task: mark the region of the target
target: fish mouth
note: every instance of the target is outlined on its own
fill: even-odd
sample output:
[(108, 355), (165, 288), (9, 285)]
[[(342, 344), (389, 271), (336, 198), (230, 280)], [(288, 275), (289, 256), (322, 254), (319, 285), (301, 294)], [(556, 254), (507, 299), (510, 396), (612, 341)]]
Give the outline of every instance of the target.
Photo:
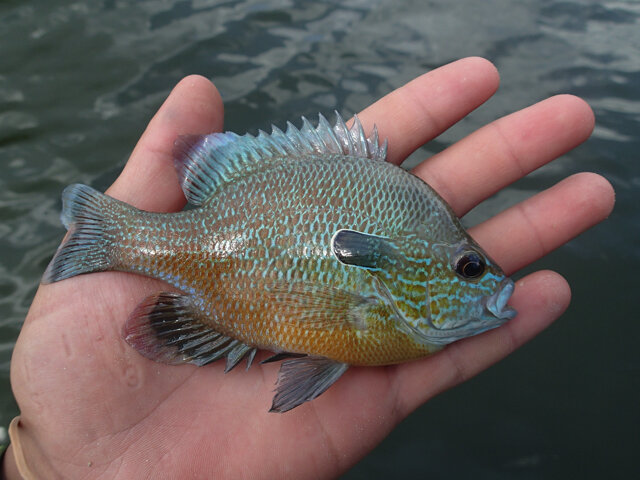
[(514, 290), (514, 282), (510, 279), (507, 278), (501, 282), (500, 286), (497, 291), (487, 298), (485, 306), (487, 311), (497, 318), (503, 320), (509, 320), (515, 317), (517, 313), (515, 309), (507, 305), (507, 303)]

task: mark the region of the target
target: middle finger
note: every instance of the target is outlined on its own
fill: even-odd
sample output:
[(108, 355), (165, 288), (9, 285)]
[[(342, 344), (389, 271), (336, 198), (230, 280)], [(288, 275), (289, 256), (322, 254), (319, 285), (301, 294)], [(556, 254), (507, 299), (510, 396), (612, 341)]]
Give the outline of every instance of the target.
[(582, 99), (569, 95), (560, 95), (545, 100), (493, 122), (475, 132), (443, 151), (418, 165), (413, 172), (432, 186), (452, 207), (458, 216), (462, 216), (477, 204), (497, 191), (570, 150), (586, 140), (593, 130), (594, 118), (591, 109)]

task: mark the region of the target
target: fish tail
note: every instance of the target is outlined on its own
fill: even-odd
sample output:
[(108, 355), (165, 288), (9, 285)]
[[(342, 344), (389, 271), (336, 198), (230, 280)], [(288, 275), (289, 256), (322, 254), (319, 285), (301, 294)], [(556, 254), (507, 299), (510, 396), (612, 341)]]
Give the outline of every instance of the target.
[(81, 274), (109, 270), (112, 266), (112, 250), (109, 237), (106, 233), (106, 227), (113, 224), (115, 215), (121, 215), (134, 208), (99, 192), (88, 186), (80, 184), (67, 186), (62, 195), (63, 208), (61, 215), (62, 222), (69, 232), (46, 269), (42, 279), (43, 284), (52, 283)]

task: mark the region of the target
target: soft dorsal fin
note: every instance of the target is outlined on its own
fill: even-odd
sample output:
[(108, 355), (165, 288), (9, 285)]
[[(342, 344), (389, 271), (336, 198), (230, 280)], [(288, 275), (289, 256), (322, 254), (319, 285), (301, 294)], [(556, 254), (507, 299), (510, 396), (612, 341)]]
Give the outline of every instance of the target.
[(183, 191), (190, 204), (199, 205), (205, 203), (215, 192), (217, 188), (268, 166), (272, 160), (308, 155), (335, 154), (364, 157), (383, 161), (386, 156), (386, 140), (380, 146), (375, 125), (370, 136), (366, 136), (359, 120), (355, 115), (352, 127), (348, 128), (340, 115), (336, 112), (337, 119), (333, 128), (321, 114), (316, 128), (303, 116), (300, 130), (288, 121), (285, 133), (273, 125), (271, 135), (260, 130), (257, 136), (247, 134), (240, 136), (232, 132), (203, 135), (180, 136), (176, 142), (174, 149), (174, 161)]

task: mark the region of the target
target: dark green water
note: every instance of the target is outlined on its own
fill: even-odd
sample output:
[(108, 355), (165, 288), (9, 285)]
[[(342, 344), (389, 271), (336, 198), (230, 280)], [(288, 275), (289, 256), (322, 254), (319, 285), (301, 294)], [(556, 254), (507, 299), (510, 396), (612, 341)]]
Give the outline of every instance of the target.
[(461, 57), (480, 54), (499, 67), (503, 83), (496, 97), (465, 120), (411, 157), (413, 162), (441, 149), (487, 122), (556, 93), (574, 93), (586, 99), (596, 111), (597, 127), (591, 140), (559, 161), (533, 174), (472, 213), (464, 220), (470, 225), (578, 171), (589, 170), (605, 175), (617, 190), (617, 206), (611, 218), (528, 269), (553, 268), (567, 277), (575, 291), (571, 308), (556, 324), (515, 354), (468, 383), (436, 398), (407, 419), (382, 445), (344, 477), (348, 479), (391, 478), (635, 478), (640, 469), (635, 459), (640, 443), (640, 317), (635, 299), (640, 268), (640, 214), (637, 207), (640, 179), (640, 1), (616, 1), (392, 1), (305, 2), (301, 1), (116, 1), (88, 2), (19, 0), (0, 2), (0, 347), (0, 425), (5, 427), (18, 412), (10, 392), (9, 367), (12, 348), (42, 272), (64, 232), (58, 220), (60, 191), (69, 183), (82, 182), (103, 190), (113, 181), (152, 114), (181, 77), (196, 72), (213, 79), (226, 102), (225, 128), (240, 132), (339, 109), (346, 116), (423, 72)]

